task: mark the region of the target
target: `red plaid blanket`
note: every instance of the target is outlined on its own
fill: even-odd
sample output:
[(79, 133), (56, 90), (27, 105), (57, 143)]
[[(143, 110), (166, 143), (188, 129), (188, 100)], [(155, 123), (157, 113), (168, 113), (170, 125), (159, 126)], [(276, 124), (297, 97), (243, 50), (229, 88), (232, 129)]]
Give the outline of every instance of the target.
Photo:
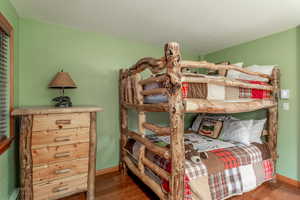
[[(258, 89), (246, 88), (239, 88), (240, 91), (239, 96), (241, 98), (245, 98), (262, 99), (266, 99), (271, 97), (271, 92), (267, 90)], [(239, 80), (241, 81), (253, 84), (264, 85), (268, 85), (267, 83), (260, 81), (243, 80)]]
[[(270, 153), (265, 144), (252, 144), (249, 146), (239, 144), (233, 147), (217, 149), (207, 152), (208, 158), (196, 163), (190, 160), (185, 160), (185, 166), (184, 189), (185, 200), (191, 200), (193, 192), (198, 188), (191, 188), (190, 182), (198, 179), (202, 177), (206, 177), (208, 182), (210, 195), (212, 200), (221, 200), (254, 189), (262, 183), (271, 179), (274, 177), (274, 167), (273, 162), (270, 158)], [(171, 172), (171, 163), (163, 158), (153, 154), (151, 152), (147, 152), (147, 157), (159, 166), (169, 172)], [(169, 192), (169, 181), (160, 179), (160, 184), (165, 192)], [(158, 136), (154, 142), (161, 142)], [(153, 140), (153, 137), (149, 138)]]

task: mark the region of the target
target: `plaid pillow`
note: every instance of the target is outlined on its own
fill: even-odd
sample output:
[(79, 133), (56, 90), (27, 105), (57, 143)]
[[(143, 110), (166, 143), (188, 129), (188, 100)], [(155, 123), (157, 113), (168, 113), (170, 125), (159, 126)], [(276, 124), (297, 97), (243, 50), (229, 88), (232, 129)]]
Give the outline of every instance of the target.
[(203, 119), (199, 128), (198, 133), (205, 136), (216, 139), (217, 138), (219, 137), (223, 124), (223, 122), (222, 121), (208, 118), (204, 118), (206, 119)]

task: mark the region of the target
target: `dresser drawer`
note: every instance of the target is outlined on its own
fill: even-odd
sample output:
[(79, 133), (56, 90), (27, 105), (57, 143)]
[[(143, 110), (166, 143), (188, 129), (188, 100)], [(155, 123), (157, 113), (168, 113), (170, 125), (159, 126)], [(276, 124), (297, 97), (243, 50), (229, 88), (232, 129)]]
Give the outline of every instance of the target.
[(32, 133), (32, 149), (36, 149), (37, 148), (61, 145), (77, 143), (88, 142), (89, 140), (89, 128), (77, 128), (75, 129), (68, 129), (52, 130), (36, 131)]
[(34, 200), (52, 200), (62, 198), (62, 197), (85, 191), (87, 190), (87, 174), (81, 174), (83, 175), (79, 175), (62, 179), (51, 181), (45, 183), (39, 184), (34, 184), (33, 187)]
[(53, 164), (39, 166), (37, 167), (33, 167), (33, 181), (34, 183), (47, 181), (65, 177), (86, 173), (88, 172), (88, 158), (84, 158), (82, 159), (78, 159), (70, 161), (61, 162)]
[(81, 158), (88, 157), (89, 149), (89, 143), (76, 143), (78, 144), (73, 144), (58, 146), (49, 147), (45, 147), (37, 149), (32, 149), (32, 159), (33, 165), (39, 165), (49, 163), (54, 163), (62, 161), (71, 160)]
[(90, 127), (90, 113), (70, 113), (68, 114), (53, 114), (39, 115), (35, 115), (34, 114), (32, 131), (36, 131), (53, 130), (68, 128), (86, 128)]

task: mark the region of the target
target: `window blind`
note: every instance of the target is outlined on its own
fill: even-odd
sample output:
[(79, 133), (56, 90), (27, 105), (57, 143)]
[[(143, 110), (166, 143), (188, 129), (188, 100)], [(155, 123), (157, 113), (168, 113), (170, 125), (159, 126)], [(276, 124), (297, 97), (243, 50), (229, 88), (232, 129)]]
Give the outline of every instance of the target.
[(8, 89), (7, 91), (8, 85), (8, 41), (9, 37), (5, 32), (4, 30), (0, 28), (0, 141), (6, 139), (8, 130), (8, 122), (9, 118), (8, 113)]

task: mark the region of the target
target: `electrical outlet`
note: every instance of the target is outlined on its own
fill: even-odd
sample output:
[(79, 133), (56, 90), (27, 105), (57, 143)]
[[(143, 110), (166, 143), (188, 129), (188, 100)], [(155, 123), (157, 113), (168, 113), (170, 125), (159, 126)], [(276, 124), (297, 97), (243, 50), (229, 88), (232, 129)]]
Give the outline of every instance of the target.
[(289, 103), (286, 102), (282, 104), (283, 110), (287, 110), (286, 111), (290, 109)]
[(283, 99), (289, 99), (290, 94), (288, 93), (290, 93), (289, 89), (282, 89), (281, 92), (280, 96), (282, 100)]

